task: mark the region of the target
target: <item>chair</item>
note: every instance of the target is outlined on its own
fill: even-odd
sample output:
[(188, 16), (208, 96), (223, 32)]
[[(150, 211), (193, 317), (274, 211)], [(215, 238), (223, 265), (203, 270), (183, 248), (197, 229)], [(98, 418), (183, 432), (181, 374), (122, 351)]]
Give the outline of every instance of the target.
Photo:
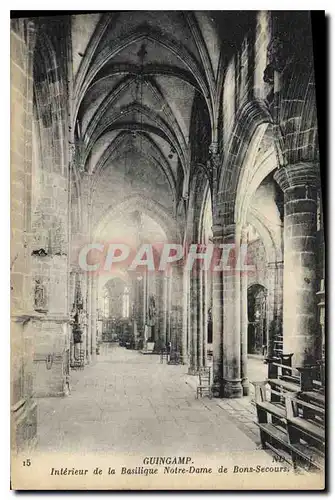
[(208, 367), (204, 368), (199, 369), (199, 384), (197, 387), (196, 397), (201, 397), (205, 394), (207, 394), (211, 399), (212, 397), (211, 379), (210, 368)]
[(160, 353), (160, 362), (163, 363), (164, 363), (164, 359), (168, 364), (169, 358), (169, 353), (167, 349), (165, 348), (163, 348)]

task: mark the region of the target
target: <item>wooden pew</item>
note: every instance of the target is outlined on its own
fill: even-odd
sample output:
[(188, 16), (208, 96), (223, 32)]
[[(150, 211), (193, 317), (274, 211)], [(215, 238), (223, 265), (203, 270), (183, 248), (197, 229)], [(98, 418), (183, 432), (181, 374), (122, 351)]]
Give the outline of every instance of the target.
[[(320, 366), (317, 364), (296, 368), (291, 367), (293, 354), (282, 354), (280, 358), (267, 358), (268, 368), (268, 378), (269, 384), (280, 392), (294, 392), (301, 391), (311, 393), (310, 396), (312, 399), (316, 391), (320, 391), (321, 387)], [(323, 398), (315, 394), (314, 399), (322, 402)]]
[(277, 392), (267, 381), (261, 382), (253, 382), (255, 389), (255, 402), (257, 413), (257, 424), (260, 430), (260, 438), (263, 449), (270, 449), (277, 455), (283, 459), (291, 465), (294, 465), (292, 457), (286, 423), (286, 407), (284, 402), (281, 398), (277, 400), (273, 394)]
[(294, 460), (301, 459), (313, 468), (322, 469), (324, 465), (325, 435), (324, 423), (325, 409), (301, 400), (300, 395), (291, 395), (286, 396), (286, 413), (287, 429)]
[(324, 468), (324, 457), (325, 435), (324, 427), (325, 409), (325, 397), (321, 382), (322, 377), (318, 375), (319, 365), (312, 365), (295, 370), (291, 366), (292, 355), (283, 355), (283, 358), (273, 358), (268, 360), (269, 366), (268, 371), (269, 379), (264, 382), (254, 382), (255, 390), (255, 402), (262, 447), (270, 449), (290, 463), (296, 468), (307, 468), (320, 469)]

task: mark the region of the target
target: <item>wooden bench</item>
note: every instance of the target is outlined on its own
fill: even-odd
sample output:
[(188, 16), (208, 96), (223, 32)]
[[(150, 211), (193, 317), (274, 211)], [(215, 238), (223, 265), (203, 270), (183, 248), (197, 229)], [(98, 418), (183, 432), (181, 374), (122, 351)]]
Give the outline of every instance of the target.
[(322, 469), (324, 461), (324, 444), (325, 434), (323, 426), (325, 410), (321, 407), (301, 400), (301, 392), (277, 392), (277, 386), (271, 386), (271, 380), (263, 382), (253, 382), (255, 389), (255, 401), (257, 412), (258, 425), (260, 432), (262, 447), (270, 449), (283, 459), (292, 464), (294, 468), (307, 468)]
[(276, 357), (266, 358), (265, 361), (268, 365), (268, 378), (277, 378), (282, 375), (283, 376), (287, 376), (291, 375), (292, 369), (292, 362), (293, 352), (288, 354), (280, 354)]
[[(274, 393), (278, 394), (270, 385), (269, 388), (266, 380), (262, 382), (253, 382), (255, 389), (255, 401), (257, 413), (258, 421), (260, 423), (270, 423), (275, 420), (276, 423), (286, 417), (285, 404), (279, 399), (277, 400), (273, 398)], [(276, 420), (272, 418), (276, 416)], [(268, 417), (271, 417), (270, 421)]]
[(291, 431), (291, 442), (298, 442), (302, 434), (307, 441), (316, 441), (316, 444), (320, 443), (323, 448), (325, 441), (324, 417), (325, 413), (325, 409), (306, 402), (297, 397), (287, 395), (286, 400), (286, 416), (288, 424), (289, 435)]
[(316, 405), (324, 408), (325, 406), (325, 396), (323, 393), (316, 391), (303, 391), (300, 396), (304, 401), (311, 402)]
[[(324, 456), (325, 440), (324, 417), (325, 411), (324, 409), (301, 400), (299, 395), (297, 398), (291, 395), (286, 398), (286, 410), (287, 428), (289, 437), (289, 441), (294, 454), (302, 459), (313, 468), (324, 469)], [(319, 421), (315, 418), (319, 416)]]
[(282, 391), (286, 391), (295, 392), (299, 390), (304, 392), (320, 390), (321, 386), (320, 366), (317, 364), (294, 368), (291, 366), (293, 354), (282, 354), (280, 358), (269, 358), (266, 360), (268, 364), (268, 374), (269, 382), (274, 387), (280, 387)]

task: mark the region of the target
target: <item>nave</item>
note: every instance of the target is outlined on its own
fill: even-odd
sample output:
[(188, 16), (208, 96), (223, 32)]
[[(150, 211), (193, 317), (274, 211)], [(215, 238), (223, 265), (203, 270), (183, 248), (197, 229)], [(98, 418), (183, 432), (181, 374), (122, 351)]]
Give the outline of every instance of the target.
[[(113, 11), (99, 13), (15, 18), (11, 23), (11, 129), (11, 159), (11, 391), (12, 449), (82, 446), (86, 449), (156, 446), (184, 445), (246, 450), (261, 439), (263, 445), (295, 457), (306, 443), (324, 455), (325, 371), (325, 252), (321, 176), (311, 18), (310, 12), (260, 11)], [(253, 382), (267, 380), (272, 389), (255, 392), (259, 428), (253, 433)], [(209, 374), (210, 396), (195, 400), (195, 388), (203, 371)], [(198, 266), (203, 248), (221, 257), (216, 266)], [(169, 269), (161, 269), (162, 255), (171, 248), (179, 257)], [(197, 263), (190, 270), (187, 265), (190, 252)], [(248, 438), (239, 428), (245, 418)], [(298, 393), (292, 407), (285, 402)]]
[[(53, 398), (44, 398), (39, 401), (38, 451), (86, 453), (137, 453), (141, 455), (150, 454), (159, 456), (185, 454), (195, 452), (206, 453), (255, 450), (260, 445), (257, 437), (253, 440), (236, 425), (236, 420), (218, 405), (218, 400), (205, 398), (196, 400), (195, 390), (183, 365), (176, 366), (160, 363), (160, 355), (144, 355), (136, 351), (128, 350), (115, 343), (103, 345), (99, 361), (89, 367), (82, 373), (78, 371), (72, 378), (71, 396), (63, 399)], [(247, 412), (239, 412), (240, 417)]]

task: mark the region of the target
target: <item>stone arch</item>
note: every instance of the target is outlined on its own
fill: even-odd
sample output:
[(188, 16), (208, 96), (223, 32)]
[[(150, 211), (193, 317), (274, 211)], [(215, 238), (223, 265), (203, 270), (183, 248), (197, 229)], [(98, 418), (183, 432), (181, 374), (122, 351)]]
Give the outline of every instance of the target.
[[(251, 140), (239, 172), (238, 181), (236, 187), (234, 203), (234, 222), (243, 224), (248, 210), (251, 198), (262, 181), (278, 166), (274, 142), (272, 135), (272, 131), (268, 123), (263, 123), (257, 127)], [(261, 151), (262, 146), (265, 142), (265, 150)]]
[(260, 213), (255, 210), (249, 210), (247, 215), (246, 222), (252, 225), (255, 229), (263, 241), (268, 262), (272, 262), (281, 261), (283, 257), (280, 242), (276, 241), (276, 238), (271, 229), (266, 223), (264, 219)]
[(181, 242), (181, 237), (180, 232), (175, 220), (171, 216), (165, 209), (164, 207), (157, 202), (138, 193), (131, 196), (114, 206), (112, 205), (108, 207), (97, 226), (93, 234), (96, 239), (102, 231), (118, 212), (125, 212), (131, 210), (142, 210), (147, 215), (159, 223), (168, 238), (173, 241)]
[(130, 284), (131, 282), (130, 278), (126, 270), (124, 269), (117, 269), (115, 272), (115, 276), (114, 274), (112, 278), (109, 274), (99, 274), (97, 277), (98, 289), (98, 293), (100, 297), (101, 292), (107, 283), (110, 281), (118, 279), (122, 281), (125, 284)]
[(200, 242), (201, 234), (201, 221), (204, 204), (204, 200), (206, 199), (206, 195), (210, 186), (209, 182), (208, 173), (203, 164), (197, 164), (194, 169), (194, 171), (191, 176), (191, 181), (189, 189), (189, 204), (188, 211), (191, 215), (191, 220), (189, 220), (189, 224), (188, 235), (193, 242)]
[[(173, 199), (176, 197), (176, 182), (171, 167), (159, 147), (151, 138), (149, 134), (141, 133), (141, 139), (146, 147), (147, 147), (146, 154), (147, 159), (156, 167), (161, 171), (166, 178), (170, 188)], [(94, 189), (107, 163), (113, 161), (121, 152), (126, 151), (129, 147), (129, 134), (126, 132), (120, 132), (117, 136), (108, 146), (103, 152), (90, 173), (94, 173), (94, 179), (92, 187)], [(142, 152), (138, 149), (138, 155)]]
[[(185, 166), (186, 156), (185, 146), (183, 149), (181, 142), (179, 142), (174, 130), (169, 123), (162, 119), (159, 115), (148, 108), (147, 106), (136, 103), (132, 103), (129, 105), (125, 106), (121, 109), (115, 110), (111, 115), (104, 119), (94, 131), (91, 137), (90, 136), (85, 149), (85, 154), (83, 158), (83, 163), (85, 164), (95, 142), (108, 130), (112, 130), (113, 127), (120, 128), (120, 123), (118, 123), (119, 118), (124, 118), (133, 113), (138, 113), (143, 115), (149, 122), (144, 125), (149, 125), (152, 131), (160, 130), (160, 134), (170, 145), (174, 147), (178, 154), (178, 155), (182, 162), (183, 167)], [(124, 124), (121, 124), (121, 128), (124, 128)]]
[[(240, 111), (236, 118), (236, 123), (228, 150), (225, 152), (226, 162), (222, 156), (220, 162), (221, 167), (218, 173), (218, 203), (226, 224), (231, 224), (234, 222), (236, 194), (238, 190), (238, 186), (243, 172), (249, 165), (255, 161), (258, 148), (265, 134), (272, 134), (272, 117), (263, 100), (256, 100), (247, 103)], [(273, 137), (273, 142), (277, 159), (279, 159), (280, 155), (279, 149)]]
[(201, 90), (206, 102), (212, 125), (213, 119), (212, 106), (208, 84), (204, 75), (196, 60), (184, 49), (182, 45), (158, 29), (154, 30), (143, 24), (132, 32), (125, 35), (117, 44), (112, 47), (108, 47), (101, 51), (94, 64), (86, 71), (85, 78), (82, 80), (80, 88), (77, 87), (76, 100), (74, 109), (73, 119), (75, 123), (80, 104), (89, 86), (100, 69), (117, 54), (127, 47), (145, 39), (157, 43), (165, 49), (170, 51), (182, 61), (195, 79)]
[(211, 205), (211, 210), (212, 208), (212, 204), (210, 187), (209, 184), (207, 184), (204, 191), (204, 196), (202, 202), (201, 210), (201, 214), (199, 224), (199, 233), (201, 240), (200, 240), (203, 244), (205, 241), (205, 225), (206, 221), (205, 221), (207, 205), (209, 202)]
[[(142, 113), (146, 118), (162, 131), (166, 139), (175, 147), (179, 145), (178, 151), (184, 169), (187, 162), (187, 146), (185, 138), (167, 100), (157, 84), (151, 79), (145, 81), (146, 87), (159, 103), (162, 109), (164, 108), (165, 119), (163, 120), (155, 113), (151, 112), (144, 106), (140, 106), (138, 103), (134, 102), (113, 113), (111, 123), (115, 123), (120, 118), (124, 119), (129, 114), (136, 112)], [(109, 93), (98, 107), (88, 125), (84, 134), (87, 145), (86, 151), (84, 157), (84, 163), (85, 163), (94, 143), (101, 134), (99, 124), (103, 123), (103, 118), (118, 100), (122, 94), (125, 94), (130, 86), (135, 82), (135, 76), (120, 82), (118, 86)]]
[(280, 105), (280, 112), (279, 119), (284, 141), (284, 164), (287, 165), (303, 162), (312, 162), (318, 160), (317, 112), (315, 90), (314, 73), (313, 66), (295, 61), (286, 67), (282, 76), (283, 86), (279, 97)]

